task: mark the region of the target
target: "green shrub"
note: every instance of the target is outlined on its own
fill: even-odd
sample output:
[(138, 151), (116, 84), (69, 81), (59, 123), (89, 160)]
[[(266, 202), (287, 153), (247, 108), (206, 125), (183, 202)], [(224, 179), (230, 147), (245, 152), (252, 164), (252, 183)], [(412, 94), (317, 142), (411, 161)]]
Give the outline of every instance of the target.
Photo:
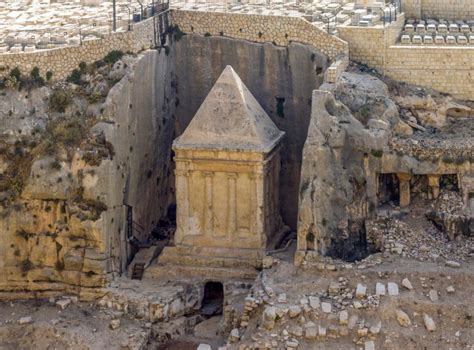
[(207, 32), (203, 35), (206, 37), (210, 37), (212, 35), (208, 32)]
[(175, 40), (177, 41), (181, 40), (181, 38), (187, 34), (182, 31), (181, 30), (178, 25), (170, 26), (169, 27), (168, 32), (169, 34), (173, 34)]
[(376, 150), (372, 149), (371, 151), (371, 155), (377, 158), (381, 158), (383, 155), (383, 151), (381, 150)]
[(114, 64), (122, 58), (124, 54), (122, 51), (118, 50), (114, 50), (110, 52), (104, 57), (103, 61), (107, 64), (113, 65)]
[(87, 64), (86, 63), (82, 61), (82, 62), (79, 63), (79, 68), (81, 72), (85, 72), (86, 68), (87, 68)]
[(32, 85), (39, 86), (43, 86), (45, 85), (45, 81), (42, 76), (41, 78), (39, 67), (34, 67), (30, 73), (30, 77), (32, 81)]
[(38, 79), (40, 76), (40, 71), (38, 67), (34, 67), (30, 73), (30, 77), (33, 79)]
[(21, 79), (21, 73), (18, 67), (16, 67), (10, 71), (9, 75), (11, 78), (15, 78), (18, 83)]
[(5, 88), (14, 89), (18, 88), (20, 85), (20, 81), (14, 76), (9, 76), (4, 80), (4, 84)]
[(102, 96), (99, 92), (95, 91), (94, 91), (89, 95), (88, 94), (87, 99), (89, 103), (94, 104), (102, 100)]
[(53, 76), (53, 72), (51, 71), (47, 71), (46, 74), (46, 80), (49, 82), (51, 80)]
[(79, 85), (81, 84), (82, 72), (78, 69), (74, 69), (71, 73), (67, 78), (66, 80), (69, 82), (74, 84)]
[(64, 145), (70, 147), (74, 147), (79, 146), (81, 142), (87, 135), (84, 123), (79, 120), (71, 120), (58, 123), (52, 130), (52, 137), (53, 141), (62, 143)]
[(49, 108), (50, 110), (55, 112), (64, 113), (66, 109), (72, 102), (72, 97), (69, 91), (62, 89), (55, 89), (50, 96), (49, 101)]

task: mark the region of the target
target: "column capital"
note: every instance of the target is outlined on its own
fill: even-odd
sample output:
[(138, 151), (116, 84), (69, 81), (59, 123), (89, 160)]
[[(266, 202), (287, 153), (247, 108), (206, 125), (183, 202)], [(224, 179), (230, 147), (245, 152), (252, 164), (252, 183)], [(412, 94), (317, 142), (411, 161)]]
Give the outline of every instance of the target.
[(412, 174), (406, 173), (396, 173), (397, 176), (400, 181), (408, 181), (412, 178)]
[(213, 177), (215, 174), (215, 172), (211, 171), (203, 171), (202, 173), (204, 177)]
[(190, 171), (189, 170), (179, 169), (175, 169), (175, 175), (177, 176), (181, 176), (188, 177), (190, 175)]

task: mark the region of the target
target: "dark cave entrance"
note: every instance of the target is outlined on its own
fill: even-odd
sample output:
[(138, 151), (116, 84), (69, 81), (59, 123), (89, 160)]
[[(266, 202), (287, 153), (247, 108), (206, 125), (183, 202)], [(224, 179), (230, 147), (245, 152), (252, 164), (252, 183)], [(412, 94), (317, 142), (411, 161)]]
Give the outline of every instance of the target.
[(205, 284), (204, 289), (204, 293), (202, 301), (201, 311), (201, 315), (208, 318), (214, 316), (218, 315), (222, 315), (223, 311), (224, 297), (224, 292), (223, 283), (219, 282), (210, 281)]
[(310, 251), (314, 251), (315, 249), (315, 237), (313, 233), (311, 232), (309, 232), (306, 237), (307, 246), (307, 250)]
[(391, 204), (395, 206), (399, 205), (400, 198), (399, 185), (399, 181), (397, 175), (394, 173), (387, 174), (379, 174), (378, 179), (378, 189), (377, 193), (378, 205), (381, 206), (387, 204)]
[(455, 192), (459, 192), (460, 188), (459, 190), (458, 178), (457, 174), (446, 174), (440, 176), (440, 189), (442, 189)]
[(368, 245), (366, 231), (363, 221), (350, 221), (346, 233), (347, 235), (345, 239), (332, 239), (330, 248), (327, 255), (333, 258), (340, 259), (349, 262), (353, 262), (362, 260), (370, 255), (379, 252), (372, 245)]

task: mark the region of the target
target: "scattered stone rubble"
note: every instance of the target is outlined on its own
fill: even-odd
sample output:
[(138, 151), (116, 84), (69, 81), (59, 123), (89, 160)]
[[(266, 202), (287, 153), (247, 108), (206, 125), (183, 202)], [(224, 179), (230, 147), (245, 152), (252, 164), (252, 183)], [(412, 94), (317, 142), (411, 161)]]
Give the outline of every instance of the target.
[(409, 224), (397, 219), (384, 219), (382, 228), (385, 242), (384, 251), (388, 253), (395, 254), (423, 261), (437, 261), (441, 260), (450, 261), (454, 260), (454, 264), (449, 265), (459, 265), (459, 261), (465, 260), (473, 255), (474, 251), (474, 241), (473, 237), (464, 237), (458, 240), (450, 241), (446, 235), (435, 227), (433, 227), (428, 231), (416, 231), (411, 228)]

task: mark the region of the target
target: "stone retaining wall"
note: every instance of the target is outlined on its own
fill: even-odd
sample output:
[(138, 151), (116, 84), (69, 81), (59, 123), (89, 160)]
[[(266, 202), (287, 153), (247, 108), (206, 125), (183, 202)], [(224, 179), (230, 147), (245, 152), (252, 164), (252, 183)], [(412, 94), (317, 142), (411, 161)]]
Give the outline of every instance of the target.
[(35, 67), (40, 68), (40, 74), (44, 76), (48, 70), (53, 73), (53, 79), (63, 79), (67, 77), (73, 69), (77, 68), (80, 62), (91, 63), (101, 59), (113, 50), (120, 50), (124, 52), (131, 52), (136, 53), (152, 46), (154, 32), (153, 23), (154, 17), (133, 25), (132, 31), (121, 33), (115, 33), (108, 35), (101, 39), (83, 42), (82, 45), (40, 51), (28, 53), (23, 52), (14, 54), (10, 53), (0, 54), (0, 75), (5, 75), (13, 68), (18, 67), (22, 73), (27, 74)]
[(402, 0), (402, 8), (408, 18), (428, 18), (452, 20), (472, 20), (474, 17), (474, 1), (470, 0)]
[(367, 27), (347, 26), (338, 28), (339, 37), (349, 43), (349, 56), (351, 60), (379, 69), (383, 69), (385, 62), (386, 51), (388, 47), (395, 44), (403, 27), (405, 20), (405, 15), (398, 16), (397, 20), (384, 27), (381, 25), (374, 27)]
[(400, 15), (397, 20), (388, 26), (367, 28), (350, 26), (338, 28), (339, 36), (349, 43), (350, 59), (376, 69), (381, 73), (393, 79), (445, 92), (462, 99), (474, 99), (474, 47), (468, 46), (436, 46), (430, 45), (406, 46), (396, 45), (405, 21), (405, 15)]
[(323, 31), (304, 19), (299, 17), (275, 16), (227, 13), (173, 10), (170, 13), (172, 24), (179, 27), (182, 32), (206, 35), (223, 36), (260, 43), (271, 42), (279, 46), (286, 46), (291, 42), (297, 42), (313, 46), (318, 49), (332, 60), (335, 60), (338, 55), (348, 55), (348, 44), (342, 40)]
[(422, 47), (418, 46), (395, 46), (390, 47), (387, 51), (384, 74), (394, 79), (430, 88), (449, 93), (456, 97), (466, 99), (474, 99), (474, 47), (465, 47), (459, 46), (455, 47), (437, 46)]

